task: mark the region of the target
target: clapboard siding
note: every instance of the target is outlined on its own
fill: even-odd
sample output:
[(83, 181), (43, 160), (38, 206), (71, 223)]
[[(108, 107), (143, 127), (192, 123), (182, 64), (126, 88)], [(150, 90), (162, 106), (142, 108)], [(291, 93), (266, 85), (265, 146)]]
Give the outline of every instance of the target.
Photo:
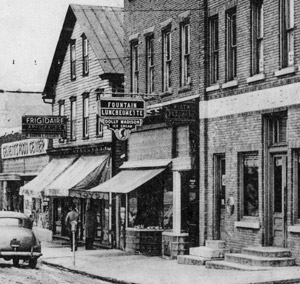
[[(111, 93), (112, 90), (109, 84), (109, 81), (100, 79), (99, 75), (103, 74), (103, 70), (90, 45), (89, 46), (89, 73), (87, 76), (83, 76), (82, 55), (82, 37), (83, 33), (79, 24), (76, 22), (71, 39), (76, 40), (76, 80), (71, 81), (70, 68), (70, 48), (69, 46), (63, 61), (56, 88), (56, 99), (54, 107), (54, 115), (59, 115), (59, 107), (58, 100), (64, 100), (65, 104), (65, 115), (70, 118), (71, 110), (70, 97), (76, 97), (76, 111), (77, 109), (76, 118), (77, 122), (76, 141), (71, 141), (68, 139), (62, 143), (57, 139), (54, 140), (54, 147), (60, 147), (84, 145), (105, 142), (112, 142), (112, 135), (111, 131), (104, 127), (103, 137), (96, 137), (96, 117), (97, 113), (96, 94), (90, 90), (97, 88), (104, 88), (106, 93)], [(82, 95), (86, 92), (90, 93), (89, 100), (89, 139), (83, 139), (83, 99)], [(69, 118), (67, 133), (67, 137), (70, 138), (70, 120)]]

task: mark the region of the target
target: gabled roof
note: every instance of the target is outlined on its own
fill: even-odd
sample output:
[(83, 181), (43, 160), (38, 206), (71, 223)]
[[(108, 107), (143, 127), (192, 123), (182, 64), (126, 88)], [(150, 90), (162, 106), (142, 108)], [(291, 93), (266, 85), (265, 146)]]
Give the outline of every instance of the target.
[(78, 22), (83, 32), (89, 41), (92, 48), (103, 70), (104, 74), (124, 74), (123, 55), (124, 57), (124, 45), (123, 40), (124, 36), (123, 15), (123, 8), (115, 7), (110, 7), (83, 5), (72, 5), (69, 6), (57, 45), (53, 59), (51, 64), (43, 94), (43, 96), (50, 97), (53, 93), (60, 71), (68, 46), (76, 21)]

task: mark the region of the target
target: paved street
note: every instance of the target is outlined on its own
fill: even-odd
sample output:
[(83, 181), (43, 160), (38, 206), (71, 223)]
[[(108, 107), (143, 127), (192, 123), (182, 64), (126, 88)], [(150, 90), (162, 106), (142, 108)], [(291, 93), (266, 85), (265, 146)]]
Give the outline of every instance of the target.
[(82, 275), (73, 273), (59, 269), (47, 266), (43, 264), (39, 261), (38, 265), (36, 269), (30, 269), (26, 262), (23, 266), (22, 261), (19, 267), (14, 267), (11, 261), (0, 260), (0, 283), (3, 284), (63, 284), (67, 283), (86, 284), (104, 284), (109, 282), (106, 282)]

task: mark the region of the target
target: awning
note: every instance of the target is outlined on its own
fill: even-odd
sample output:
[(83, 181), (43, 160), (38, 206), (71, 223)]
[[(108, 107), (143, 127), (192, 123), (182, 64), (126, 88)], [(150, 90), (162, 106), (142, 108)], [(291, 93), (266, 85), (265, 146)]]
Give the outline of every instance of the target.
[(48, 185), (60, 175), (74, 162), (76, 158), (74, 157), (70, 157), (66, 158), (53, 158), (50, 162), (38, 175), (38, 176), (20, 188), (20, 195), (27, 195), (34, 198), (38, 198), (42, 196), (41, 195), (46, 186)]
[(163, 172), (167, 168), (157, 168), (155, 169), (144, 169), (124, 170), (119, 173), (115, 176), (107, 181), (87, 191), (89, 192), (101, 192), (124, 193), (128, 193), (134, 190), (153, 178)]
[(0, 173), (0, 181), (18, 181), (22, 179), (20, 175), (21, 174), (9, 173)]
[(44, 193), (45, 196), (65, 197), (69, 195), (69, 190), (73, 189), (76, 190), (85, 190), (93, 187), (100, 182), (101, 178), (101, 173), (104, 171), (109, 171), (106, 166), (105, 162), (110, 157), (107, 155), (103, 155), (99, 156), (82, 156), (60, 176), (45, 188)]

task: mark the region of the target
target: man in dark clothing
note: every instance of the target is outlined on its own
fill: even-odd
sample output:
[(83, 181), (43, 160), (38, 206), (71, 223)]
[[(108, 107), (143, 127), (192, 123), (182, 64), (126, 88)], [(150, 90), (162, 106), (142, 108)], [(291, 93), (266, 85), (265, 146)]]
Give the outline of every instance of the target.
[(71, 223), (72, 222), (74, 221), (77, 222), (75, 233), (75, 250), (77, 250), (78, 232), (78, 225), (79, 213), (77, 212), (76, 205), (72, 205), (72, 210), (67, 214), (66, 219), (65, 221), (69, 230), (70, 241), (71, 251), (73, 251), (73, 235)]
[(85, 244), (86, 250), (90, 250), (93, 249), (93, 243), (97, 233), (97, 224), (98, 226), (97, 219), (96, 210), (90, 205), (86, 212), (85, 229)]

